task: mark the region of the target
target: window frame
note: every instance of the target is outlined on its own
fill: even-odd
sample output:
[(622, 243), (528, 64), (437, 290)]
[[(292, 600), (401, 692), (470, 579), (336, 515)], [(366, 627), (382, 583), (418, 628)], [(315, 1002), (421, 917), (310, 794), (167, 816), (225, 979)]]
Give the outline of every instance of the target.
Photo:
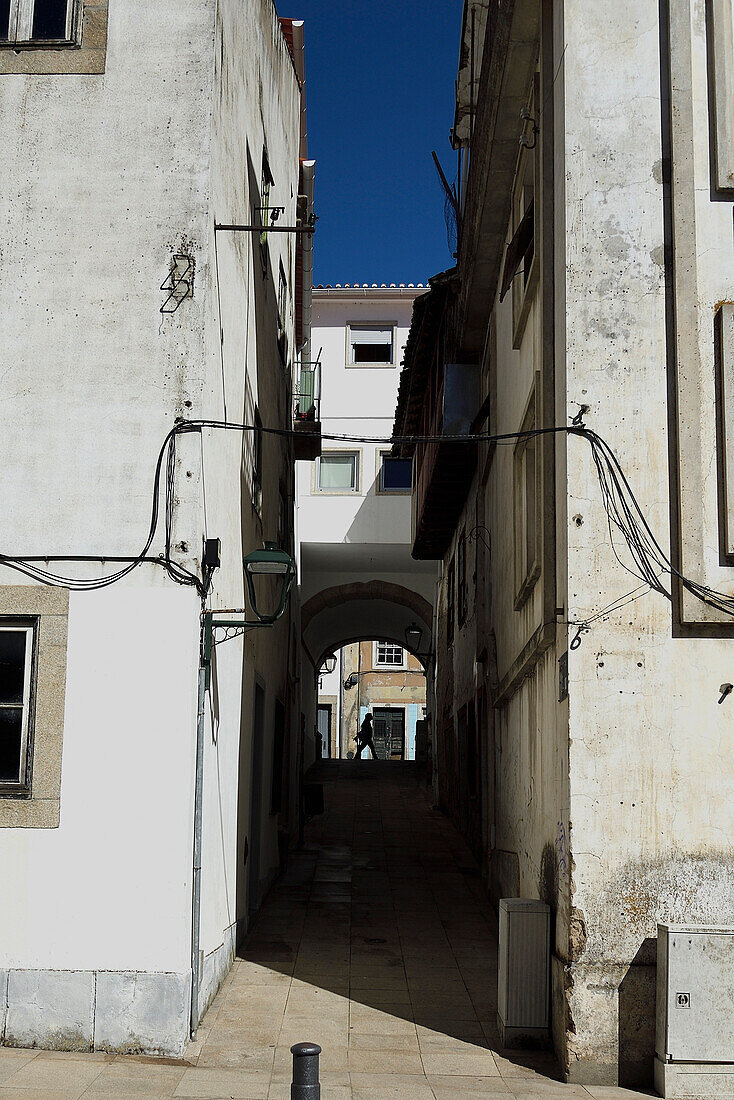
[(467, 565), (467, 542), (465, 528), (463, 528), (458, 540), (456, 554), (456, 607), (457, 623), (459, 628), (463, 627), (467, 619), (468, 605), (467, 577), (466, 573)]
[[(532, 255), (529, 262), (526, 253), (513, 275), (512, 286), (513, 348), (518, 349), (522, 341), (528, 317), (538, 284), (540, 263), (539, 216), (541, 195), (540, 158), (540, 133), (536, 132), (534, 147), (523, 146), (520, 152), (513, 189), (511, 226), (513, 235), (517, 232), (523, 219), (532, 206), (533, 233), (532, 238)], [(539, 78), (537, 72), (528, 105), (530, 117), (535, 118), (535, 105), (539, 100)], [(527, 176), (529, 160), (532, 174), (532, 199), (526, 203)], [(519, 274), (524, 271), (524, 277)]]
[[(516, 595), (513, 609), (520, 610), (530, 595), (540, 575), (541, 569), (540, 537), (541, 533), (540, 449), (537, 436), (528, 437), (521, 434), (513, 449), (513, 514), (515, 587)], [(529, 395), (519, 433), (531, 432), (536, 426), (536, 395), (538, 387), (535, 381)], [(528, 486), (532, 484), (532, 500), (528, 495)], [(532, 517), (532, 529), (528, 521)]]
[(0, 792), (0, 828), (54, 829), (60, 825), (60, 814), (68, 635), (69, 589), (33, 584), (21, 585), (0, 585), (0, 618), (7, 624), (34, 621), (36, 631), (29, 736), (30, 788), (26, 793), (5, 789)]
[(262, 420), (257, 406), (255, 406), (254, 413), (253, 449), (252, 462), (252, 492), (251, 497), (253, 509), (258, 516), (262, 518), (263, 498), (263, 443)]
[(288, 282), (283, 265), (281, 260), (279, 264), (279, 276), (277, 302), (277, 318), (278, 322), (277, 341), (280, 356), (283, 366), (287, 366), (288, 358), (288, 338), (286, 325), (288, 308), (289, 294)]
[[(35, 686), (36, 678), (35, 670), (37, 646), (37, 618), (15, 618), (2, 615), (0, 619), (0, 633), (25, 633), (25, 650), (23, 700), (21, 706), (23, 710), (19, 770), (19, 781), (0, 780), (0, 797), (26, 797), (30, 794), (32, 778), (33, 731)], [(18, 709), (18, 704), (5, 704), (0, 702), (0, 709)]]
[[(393, 642), (375, 640), (373, 643), (373, 668), (382, 671), (404, 671), (407, 667), (407, 660), (405, 647)], [(401, 654), (401, 659), (399, 663), (390, 662), (380, 659), (379, 652), (381, 646), (385, 649), (400, 650)]]
[[(345, 329), (346, 344), (345, 349), (345, 364), (348, 369), (395, 369), (397, 357), (397, 321), (360, 321), (354, 320), (347, 323)], [(352, 343), (351, 336), (352, 330), (360, 330), (381, 332), (391, 331), (391, 358), (389, 362), (352, 362)]]
[(29, 44), (0, 42), (0, 79), (5, 75), (102, 75), (106, 70), (109, 4), (107, 0), (77, 0), (76, 42), (62, 44), (46, 41)]
[[(395, 458), (390, 449), (378, 449), (377, 456), (376, 487), (376, 492), (380, 494), (404, 496), (410, 496), (412, 493), (412, 459), (405, 459)], [(396, 489), (386, 488), (384, 484), (384, 458), (388, 458), (394, 461), (404, 462), (408, 463), (411, 469), (411, 484), (409, 488), (405, 489)]]
[[(43, 48), (74, 47), (79, 45), (82, 21), (80, 15), (82, 8), (81, 0), (66, 0), (65, 36), (60, 38), (34, 38), (32, 33), (36, 5), (40, 0), (9, 0), (9, 14), (8, 39), (0, 38), (0, 47), (15, 49), (27, 47)], [(15, 33), (10, 31), (14, 25)]]
[(447, 648), (453, 644), (455, 627), (455, 558), (452, 554), (446, 573), (446, 630)]
[[(322, 495), (351, 496), (360, 495), (361, 470), (362, 466), (361, 457), (361, 451), (357, 449), (341, 449), (323, 450), (321, 455), (314, 461), (314, 473), (313, 492)], [(354, 485), (351, 489), (321, 487), (321, 463), (324, 458), (341, 457), (346, 457), (354, 458)]]
[[(270, 166), (267, 148), (263, 146), (261, 166), (259, 202), (259, 209), (260, 225), (268, 226), (268, 214), (270, 207), (271, 194), (275, 182)], [(259, 238), (260, 254), (263, 276), (267, 276), (269, 256), (269, 250), (267, 228), (260, 231)]]

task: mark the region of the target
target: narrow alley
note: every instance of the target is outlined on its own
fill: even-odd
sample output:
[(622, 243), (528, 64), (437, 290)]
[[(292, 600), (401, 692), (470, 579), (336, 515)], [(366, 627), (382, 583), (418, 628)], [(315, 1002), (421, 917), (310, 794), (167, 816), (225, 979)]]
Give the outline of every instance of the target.
[(324, 783), (325, 812), (310, 821), (302, 849), (293, 853), (287, 870), (266, 899), (249, 940), (206, 1015), (182, 1062), (142, 1057), (0, 1049), (0, 1100), (96, 1100), (116, 1096), (212, 1098), (284, 1098), (290, 1096), (291, 1045), (305, 1039), (322, 1045), (321, 1078), (324, 1100), (400, 1098), (404, 1100), (449, 1100), (454, 1097), (624, 1097), (630, 1100), (647, 1095), (613, 1087), (560, 1084), (551, 1052), (500, 1051), (496, 1022), (496, 920), (473, 859), (452, 823), (430, 804), (418, 764), (362, 761), (322, 761), (310, 775)]

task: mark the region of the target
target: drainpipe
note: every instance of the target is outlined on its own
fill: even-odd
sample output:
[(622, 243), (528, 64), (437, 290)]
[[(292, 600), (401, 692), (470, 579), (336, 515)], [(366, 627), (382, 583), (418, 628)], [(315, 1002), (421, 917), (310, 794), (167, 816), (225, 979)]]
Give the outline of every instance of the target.
[[(312, 358), (311, 349), (312, 301), (314, 246), (314, 234), (301, 234), (300, 246), (302, 250), (302, 326), (303, 341), (301, 356), (303, 362), (310, 362)], [(306, 199), (305, 217), (310, 224), (314, 214), (315, 172), (315, 160), (301, 160), (301, 168), (303, 192)]]
[(196, 1038), (199, 1021), (200, 945), (201, 889), (203, 772), (205, 721), (205, 704), (208, 675), (208, 668), (202, 648), (198, 680), (198, 694), (194, 820), (192, 907), (191, 962), (192, 980), (190, 1010), (190, 1035), (192, 1040)]

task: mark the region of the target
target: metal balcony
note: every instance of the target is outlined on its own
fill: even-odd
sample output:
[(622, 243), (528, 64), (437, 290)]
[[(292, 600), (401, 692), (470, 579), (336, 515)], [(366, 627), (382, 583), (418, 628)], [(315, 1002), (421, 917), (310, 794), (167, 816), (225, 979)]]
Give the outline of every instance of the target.
[(293, 426), (295, 434), (295, 459), (313, 460), (321, 454), (321, 434), (320, 411), (321, 389), (321, 363), (317, 362), (302, 362), (297, 368), (297, 385), (293, 397)]

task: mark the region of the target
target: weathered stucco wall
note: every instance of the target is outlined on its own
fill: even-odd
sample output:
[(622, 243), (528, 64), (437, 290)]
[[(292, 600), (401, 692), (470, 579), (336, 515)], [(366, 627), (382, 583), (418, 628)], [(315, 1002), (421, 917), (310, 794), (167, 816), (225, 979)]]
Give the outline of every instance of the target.
[[(713, 574), (705, 562), (717, 544), (713, 335), (714, 309), (713, 278), (696, 292), (694, 270), (718, 272), (717, 297), (731, 296), (734, 285), (730, 246), (722, 268), (715, 256), (730, 237), (731, 205), (709, 200), (706, 49), (703, 5), (672, 1), (674, 51), (693, 46), (693, 78), (687, 85), (674, 74), (674, 116), (697, 153), (690, 163), (680, 143), (673, 150), (673, 180), (693, 168), (698, 189), (694, 259), (689, 242), (673, 237), (675, 270), (697, 303), (703, 352), (694, 387), (699, 409), (677, 430), (669, 401), (671, 330), (666, 323), (666, 287), (673, 289), (674, 269), (666, 263), (664, 170), (669, 104), (665, 101), (667, 28), (660, 29), (658, 3), (624, 3), (603, 13), (571, 0), (565, 4), (565, 85), (566, 357), (569, 417), (583, 404), (590, 406), (585, 422), (609, 442), (625, 470), (651, 528), (665, 548), (672, 543), (668, 512), (678, 513), (677, 489), (669, 464), (669, 443), (677, 436), (683, 473), (685, 569), (699, 579)], [(640, 598), (598, 621), (569, 658), (572, 891), (582, 930), (568, 975), (569, 1074), (582, 1080), (650, 1080), (652, 1069), (654, 1018), (654, 950), (657, 921), (726, 924), (734, 914), (732, 716), (718, 701), (720, 683), (732, 679), (729, 637), (687, 637), (674, 627), (670, 604), (658, 595), (636, 592)], [(614, 558), (589, 449), (581, 439), (568, 441), (568, 617), (582, 621), (640, 585)], [(717, 569), (717, 582), (731, 589), (731, 569)], [(689, 313), (679, 319), (689, 335), (696, 331)], [(694, 369), (690, 356), (680, 364), (684, 375)], [(691, 490), (698, 495), (696, 515), (690, 511)]]

